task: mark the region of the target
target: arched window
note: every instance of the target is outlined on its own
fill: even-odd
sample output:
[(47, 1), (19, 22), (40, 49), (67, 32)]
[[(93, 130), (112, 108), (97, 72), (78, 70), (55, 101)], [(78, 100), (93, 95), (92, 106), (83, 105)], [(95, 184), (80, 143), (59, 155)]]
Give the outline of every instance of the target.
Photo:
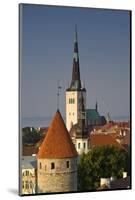
[(26, 176), (29, 176), (29, 171), (26, 170)]

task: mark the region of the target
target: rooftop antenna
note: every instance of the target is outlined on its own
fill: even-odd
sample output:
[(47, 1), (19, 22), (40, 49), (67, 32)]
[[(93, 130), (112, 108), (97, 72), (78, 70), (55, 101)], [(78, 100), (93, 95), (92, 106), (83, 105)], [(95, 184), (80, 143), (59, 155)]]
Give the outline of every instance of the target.
[(58, 81), (57, 84), (57, 110), (59, 110), (59, 105), (60, 101), (59, 97), (60, 95), (60, 91), (62, 88), (59, 83), (61, 81)]

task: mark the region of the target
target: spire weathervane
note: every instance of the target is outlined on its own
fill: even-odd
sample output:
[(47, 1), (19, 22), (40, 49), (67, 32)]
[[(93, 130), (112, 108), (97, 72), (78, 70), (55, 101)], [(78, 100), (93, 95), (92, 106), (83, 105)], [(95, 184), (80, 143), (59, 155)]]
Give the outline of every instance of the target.
[(60, 95), (60, 91), (62, 88), (59, 84), (59, 80), (57, 83), (57, 110), (59, 110), (59, 105), (60, 101), (59, 97)]
[(77, 24), (75, 24), (75, 42), (79, 41), (78, 40), (77, 35)]

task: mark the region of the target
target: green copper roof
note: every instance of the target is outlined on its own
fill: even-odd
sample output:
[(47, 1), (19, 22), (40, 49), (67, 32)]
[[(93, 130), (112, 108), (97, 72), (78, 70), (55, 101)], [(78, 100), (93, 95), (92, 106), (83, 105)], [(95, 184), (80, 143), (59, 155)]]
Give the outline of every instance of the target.
[(98, 112), (98, 111), (95, 110), (97, 109), (87, 109), (86, 112), (86, 116), (87, 120), (93, 120), (91, 121), (96, 120), (100, 120), (100, 116)]

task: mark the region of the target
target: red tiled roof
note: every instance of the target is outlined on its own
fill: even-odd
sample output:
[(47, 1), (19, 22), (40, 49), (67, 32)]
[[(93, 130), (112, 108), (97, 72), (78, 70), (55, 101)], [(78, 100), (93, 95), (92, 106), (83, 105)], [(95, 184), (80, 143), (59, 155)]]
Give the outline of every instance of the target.
[(109, 145), (113, 145), (119, 147), (123, 147), (115, 140), (116, 139), (111, 136), (112, 135), (106, 134), (108, 135), (102, 134), (91, 134), (90, 137), (90, 144), (92, 148), (98, 146)]
[(131, 186), (130, 176), (127, 176), (129, 177), (119, 179), (111, 182), (111, 189), (124, 189), (132, 187)]
[(25, 156), (32, 156), (32, 154), (37, 154), (38, 152), (38, 147), (37, 147), (34, 145), (32, 145), (28, 146), (24, 145), (22, 151), (22, 155)]
[(37, 157), (42, 159), (43, 158), (60, 158), (75, 157), (78, 155), (74, 145), (67, 130), (61, 115), (59, 111), (57, 111), (53, 119), (45, 138), (40, 147)]

